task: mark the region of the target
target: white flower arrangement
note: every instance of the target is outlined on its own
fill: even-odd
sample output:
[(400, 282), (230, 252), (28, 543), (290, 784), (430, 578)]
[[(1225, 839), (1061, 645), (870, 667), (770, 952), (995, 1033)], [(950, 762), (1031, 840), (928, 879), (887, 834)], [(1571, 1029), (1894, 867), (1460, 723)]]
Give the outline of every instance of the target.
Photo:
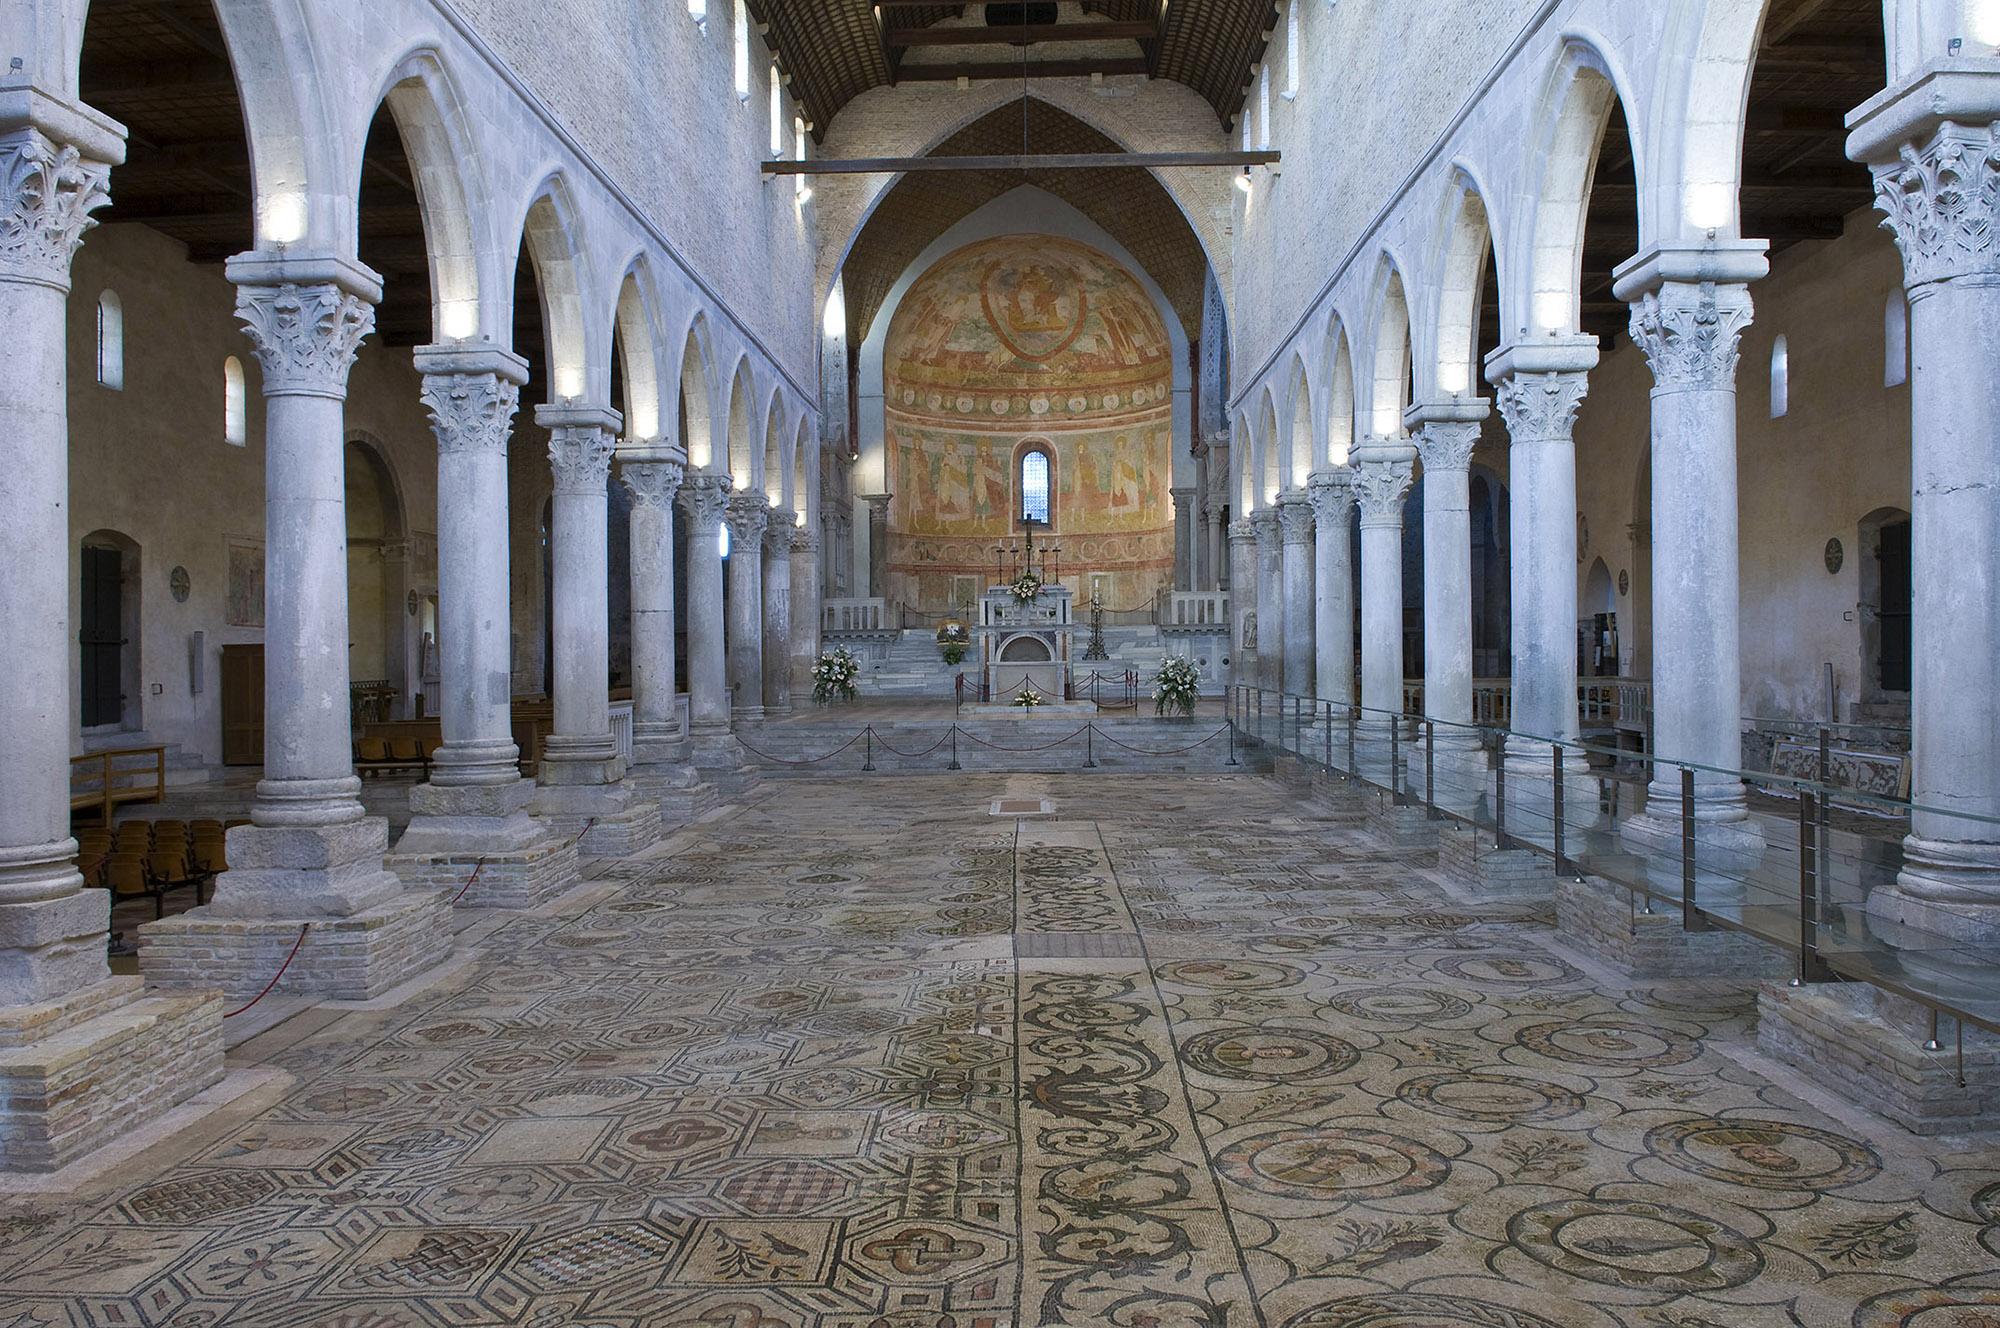
[(1031, 568), (1022, 572), (1009, 588), (1009, 593), (1019, 603), (1025, 605), (1035, 600), (1042, 591), (1044, 583)]
[(812, 667), (814, 701), (820, 705), (853, 701), (857, 694), (855, 683), (859, 670), (858, 660), (844, 647), (836, 647), (823, 653)]
[(1027, 708), (1034, 708), (1043, 705), (1045, 698), (1032, 687), (1026, 687), (1015, 696), (1011, 704), (1016, 707)]
[(1199, 694), (1199, 671), (1191, 659), (1179, 656), (1170, 656), (1163, 663), (1155, 679), (1153, 694), (1158, 715), (1192, 716)]

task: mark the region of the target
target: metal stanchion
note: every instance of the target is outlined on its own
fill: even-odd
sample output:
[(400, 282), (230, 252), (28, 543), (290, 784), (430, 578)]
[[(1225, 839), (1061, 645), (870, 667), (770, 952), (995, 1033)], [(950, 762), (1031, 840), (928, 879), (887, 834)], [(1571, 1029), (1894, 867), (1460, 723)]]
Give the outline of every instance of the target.
[(1392, 806), (1399, 807), (1404, 805), (1402, 782), (1400, 776), (1401, 766), (1400, 715), (1393, 715), (1389, 722), (1390, 758), (1388, 775)]
[(1498, 750), (1494, 766), (1495, 780), (1495, 851), (1507, 849), (1509, 843), (1506, 827), (1506, 804), (1505, 745), (1503, 740)]
[(1333, 767), (1332, 754), (1332, 738), (1333, 716), (1332, 704), (1328, 702), (1323, 732), (1323, 741), (1324, 763), (1330, 773)]
[(1694, 771), (1685, 765), (1681, 770), (1682, 910), (1683, 930), (1690, 932), (1710, 931), (1712, 925), (1701, 916), (1696, 899), (1694, 792)]
[(955, 725), (949, 730), (950, 746), (950, 760), (947, 770), (958, 771), (962, 769), (958, 754), (958, 731)]
[(1086, 760), (1083, 768), (1090, 769), (1096, 768), (1097, 764), (1094, 759), (1094, 724), (1087, 724), (1085, 729), (1086, 743)]
[(1437, 820), (1437, 813), (1435, 803), (1435, 720), (1425, 719), (1425, 798), (1426, 820)]
[(1818, 809), (1819, 800), (1811, 790), (1801, 790), (1799, 807), (1800, 905), (1799, 926), (1800, 953), (1797, 972), (1791, 984), (1795, 986), (1830, 981), (1834, 975), (1819, 954), (1818, 937), (1821, 892), (1820, 885), (1823, 864), (1818, 845), (1819, 820)]
[(865, 753), (864, 764), (862, 768), (863, 772), (873, 772), (876, 768), (874, 764), (872, 754), (873, 740), (872, 725), (864, 729), (865, 747)]
[(1564, 839), (1565, 817), (1565, 792), (1563, 774), (1563, 748), (1559, 742), (1552, 745), (1553, 763), (1553, 818), (1554, 840), (1554, 868), (1557, 878), (1565, 874)]
[(1358, 710), (1351, 702), (1348, 707), (1346, 724), (1347, 734), (1347, 765), (1346, 776), (1350, 781), (1358, 777), (1357, 745)]
[(1235, 740), (1236, 724), (1233, 718), (1227, 720), (1228, 738), (1228, 754), (1227, 765), (1234, 768), (1240, 764), (1236, 756), (1236, 747)]
[(1263, 712), (1264, 708), (1264, 692), (1260, 686), (1256, 691), (1256, 721), (1255, 736), (1259, 742), (1263, 742), (1264, 728)]

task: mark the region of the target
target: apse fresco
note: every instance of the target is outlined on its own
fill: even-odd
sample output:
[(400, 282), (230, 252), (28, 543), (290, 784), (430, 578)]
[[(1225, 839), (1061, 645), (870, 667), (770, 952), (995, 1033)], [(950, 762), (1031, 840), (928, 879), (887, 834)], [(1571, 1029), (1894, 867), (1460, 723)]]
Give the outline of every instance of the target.
[(1156, 307), (1140, 284), (1114, 258), (1083, 244), (1045, 235), (1013, 235), (981, 241), (944, 257), (909, 288), (890, 326), (885, 353), (885, 403), (892, 490), (887, 568), (891, 596), (933, 611), (953, 607), (953, 576), (991, 579), (996, 544), (1016, 538), (1016, 459), (1023, 449), (1043, 443), (1055, 454), (1054, 542), (1062, 547), (1062, 577), (1074, 585), (1093, 573), (1108, 575), (1113, 608), (1144, 605), (1172, 576), (1172, 344)]

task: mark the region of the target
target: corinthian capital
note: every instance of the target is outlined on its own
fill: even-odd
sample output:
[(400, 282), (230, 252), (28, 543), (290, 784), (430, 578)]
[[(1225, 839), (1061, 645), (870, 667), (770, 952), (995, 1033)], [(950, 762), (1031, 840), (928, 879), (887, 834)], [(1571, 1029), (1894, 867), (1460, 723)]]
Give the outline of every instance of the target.
[(548, 451), (553, 472), (554, 492), (560, 495), (605, 496), (611, 462), (615, 449), (615, 437), (609, 429), (597, 424), (557, 425), (552, 429)]
[(1355, 499), (1352, 475), (1345, 471), (1315, 473), (1310, 479), (1308, 494), (1318, 527), (1322, 530), (1346, 531), (1349, 518), (1355, 507)]
[(4, 197), (0, 197), (0, 279), (36, 282), (68, 290), (70, 261), (86, 230), (96, 224), (90, 212), (107, 204), (109, 165), (85, 158), (74, 145), (56, 142), (35, 128), (22, 128), (0, 137), (0, 172), (4, 173)]
[(1226, 534), (1227, 541), (1232, 544), (1253, 544), (1256, 539), (1256, 531), (1248, 519), (1238, 519), (1229, 524)]
[(1495, 386), (1498, 404), (1514, 442), (1559, 440), (1571, 441), (1575, 418), (1588, 390), (1588, 376), (1582, 372), (1548, 372), (1544, 373), (1515, 373)]
[(1877, 206), (1885, 215), (1884, 227), (1893, 232), (1904, 259), (1906, 285), (1913, 289), (1926, 283), (1975, 274), (2000, 274), (2000, 124), (1964, 125), (1946, 120), (1926, 144), (1904, 144), (1896, 162), (1874, 168)]
[(629, 460), (619, 464), (619, 477), (629, 496), (633, 508), (670, 509), (684, 479), (684, 468), (679, 462), (663, 460)]
[(441, 454), (468, 453), (505, 454), (520, 390), (515, 383), (491, 372), (425, 374), (420, 396), (427, 409)]
[(348, 374), (362, 340), (374, 329), (373, 305), (331, 281), (305, 284), (287, 282), (271, 285), (239, 285), (236, 313), (253, 345), (261, 370), (265, 396), (294, 395), (345, 398)]
[(1354, 465), (1354, 494), (1364, 525), (1401, 524), (1403, 501), (1412, 483), (1413, 467), (1409, 461), (1362, 461)]
[(1430, 421), (1411, 437), (1427, 474), (1467, 470), (1481, 433), (1479, 422)]
[(708, 543), (699, 547), (714, 548), (714, 535), (719, 527), (729, 496), (729, 476), (709, 473), (696, 473), (685, 477), (680, 496), (681, 505), (688, 519), (691, 538), (705, 535), (711, 537)]
[(796, 555), (813, 555), (818, 553), (821, 547), (821, 536), (819, 531), (809, 526), (800, 525), (794, 528), (791, 539), (791, 550)]
[(1753, 306), (1747, 285), (1669, 281), (1633, 302), (1630, 334), (1646, 355), (1655, 375), (1655, 389), (1733, 390), (1742, 333), (1752, 320)]
[(750, 491), (745, 491), (731, 495), (727, 503), (725, 518), (729, 526), (733, 545), (752, 546), (762, 539), (770, 517), (771, 508), (762, 494)]
[(1264, 507), (1251, 512), (1248, 519), (1252, 533), (1260, 552), (1279, 546), (1281, 539), (1280, 521), (1276, 507)]
[(1314, 510), (1310, 500), (1303, 494), (1286, 494), (1278, 506), (1277, 511), (1284, 544), (1302, 546), (1310, 544), (1313, 538)]

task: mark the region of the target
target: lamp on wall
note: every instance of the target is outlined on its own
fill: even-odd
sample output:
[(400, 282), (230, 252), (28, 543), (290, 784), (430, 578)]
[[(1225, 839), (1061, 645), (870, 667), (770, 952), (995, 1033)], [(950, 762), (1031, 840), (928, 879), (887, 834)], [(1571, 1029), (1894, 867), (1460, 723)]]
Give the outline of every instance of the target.
[(1235, 187), (1247, 196), (1253, 191), (1253, 184), (1250, 166), (1245, 165), (1241, 173), (1234, 180)]

